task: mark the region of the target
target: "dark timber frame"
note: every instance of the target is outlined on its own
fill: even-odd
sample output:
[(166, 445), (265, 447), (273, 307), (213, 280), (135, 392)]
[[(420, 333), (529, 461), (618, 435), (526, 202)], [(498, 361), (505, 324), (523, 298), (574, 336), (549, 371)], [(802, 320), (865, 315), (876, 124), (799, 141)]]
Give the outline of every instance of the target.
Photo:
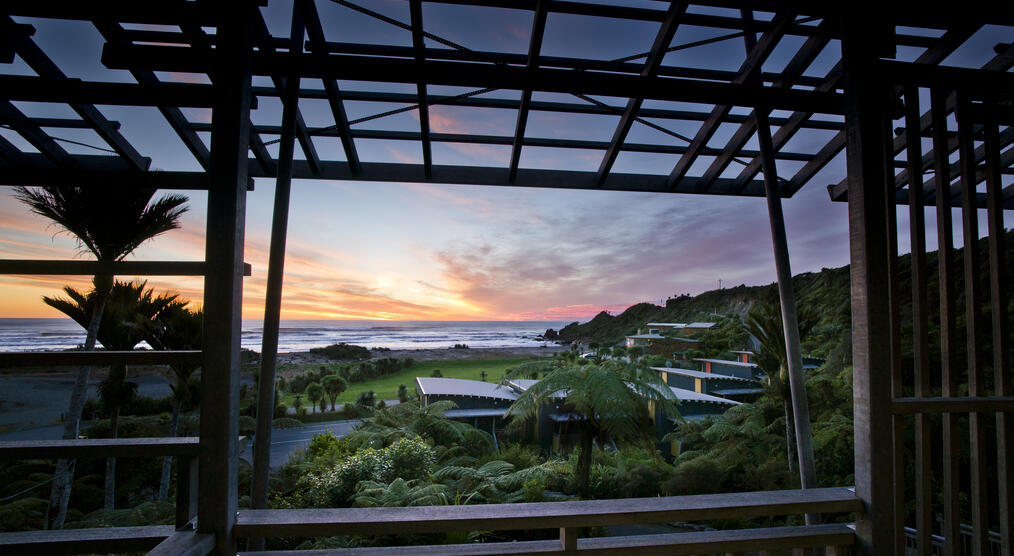
[[(197, 456), (196, 530), (116, 530), (106, 539), (69, 532), (0, 537), (0, 546), (94, 550), (147, 548), (166, 538), (158, 552), (235, 554), (239, 537), (385, 531), (391, 518), (425, 531), (546, 526), (560, 529), (560, 541), (514, 549), (633, 550), (681, 553), (851, 545), (861, 554), (943, 549), (944, 554), (1013, 552), (1014, 387), (1008, 308), (1010, 261), (1005, 260), (1004, 211), (1014, 209), (1014, 76), (1014, 43), (1001, 43), (969, 69), (941, 66), (986, 24), (1014, 26), (1014, 8), (992, 4), (931, 10), (910, 2), (885, 3), (875, 13), (854, 3), (757, 0), (660, 1), (657, 8), (552, 0), (406, 0), (403, 22), (346, 1), (282, 0), (295, 16), (288, 36), (273, 36), (260, 10), (267, 1), (228, 3), (177, 0), (82, 2), (38, 0), (5, 2), (0, 16), (0, 185), (102, 185), (115, 182), (208, 192), (206, 262), (117, 262), (116, 274), (205, 275), (205, 339), (203, 352), (0, 354), (0, 365), (203, 361), (201, 438), (180, 449)], [(765, 197), (768, 202), (791, 367), (800, 367), (782, 204), (844, 151), (847, 174), (827, 189), (833, 201), (848, 202), (852, 297), (856, 491), (811, 488), (774, 495), (749, 493), (620, 504), (607, 511), (595, 502), (504, 508), (461, 507), (400, 512), (237, 510), (237, 432), (240, 312), (243, 300), (245, 203), (255, 177), (277, 179), (265, 324), (265, 355), (276, 351), (290, 185), (293, 179), (416, 182)], [(577, 527), (680, 517), (687, 503), (701, 515), (728, 517), (734, 510), (759, 515), (855, 513), (855, 530), (825, 525), (660, 537), (655, 541), (577, 539)], [(427, 33), (424, 17), (431, 3), (529, 11), (533, 20), (526, 52), (475, 51)], [(654, 40), (641, 51), (608, 61), (547, 55), (543, 45), (557, 15), (657, 23)], [(100, 62), (110, 69), (127, 69), (134, 82), (71, 78), (35, 40), (28, 18), (80, 20), (105, 40)], [(151, 163), (97, 107), (110, 105), (155, 107), (198, 167), (151, 170)], [(319, 7), (332, 3), (376, 17), (411, 33), (411, 46), (341, 42), (322, 23)], [(534, 113), (611, 115), (619, 118), (609, 141), (531, 136), (527, 122)], [(433, 131), (429, 122), (436, 106), (515, 111), (514, 134), (484, 135)], [(748, 50), (737, 71), (665, 64), (666, 53), (741, 37)], [(443, 165), (433, 144), (503, 145), (511, 150), (504, 166)], [(601, 152), (595, 171), (527, 166), (522, 155), (530, 147)], [(0, 261), (3, 274), (93, 274), (97, 264), (85, 261)], [(419, 145), (421, 163), (395, 163), (372, 159), (356, 140)], [(128, 440), (105, 445), (0, 446), (3, 455), (130, 450)], [(617, 171), (628, 153), (652, 153), (672, 159), (663, 173)], [(413, 109), (420, 116), (418, 129), (369, 130), (357, 124)], [(63, 129), (94, 131), (102, 154), (78, 154), (59, 135)], [(311, 128), (300, 113), (300, 100), (326, 100), (334, 125)], [(284, 111), (278, 123), (253, 125), (249, 114), (260, 98), (280, 99)], [(898, 265), (898, 205), (907, 205), (911, 269)], [(350, 100), (397, 107), (376, 115), (350, 121), (345, 109)], [(32, 117), (22, 101), (67, 106), (76, 117)], [(938, 264), (928, 263), (926, 207), (936, 207)], [(721, 37), (683, 45), (678, 32), (682, 25), (709, 28)], [(666, 134), (667, 140), (627, 141), (637, 125)], [(780, 71), (764, 71), (773, 51), (794, 44)], [(160, 72), (188, 72), (205, 76), (205, 83), (167, 81)], [(963, 246), (983, 243), (983, 253), (967, 248), (958, 262), (952, 228), (959, 222)], [(212, 122), (193, 121), (187, 108), (211, 108)], [(915, 339), (910, 353), (902, 353), (901, 331), (911, 325)], [(36, 75), (14, 75), (3, 68), (22, 60)], [(396, 93), (369, 82), (408, 84), (415, 93)], [(468, 87), (467, 94), (437, 94), (435, 86)], [(910, 301), (899, 291), (903, 271), (911, 277)], [(800, 369), (793, 381), (793, 404), (804, 386)], [(497, 88), (520, 92), (516, 98), (488, 94)], [(570, 99), (540, 100), (541, 93), (562, 93)], [(803, 486), (815, 486), (812, 470), (804, 469)], [(691, 137), (672, 131), (676, 125), (692, 126)], [(264, 491), (254, 491), (255, 507), (263, 505)], [(473, 545), (490, 554), (506, 548)], [(274, 376), (266, 357), (262, 376)], [(901, 62), (899, 48), (915, 53)], [(280, 141), (277, 158), (267, 147)], [(270, 401), (270, 381), (260, 398)], [(940, 291), (929, 289), (934, 272)], [(189, 502), (179, 520), (191, 518)], [(939, 323), (939, 339), (928, 334)]]

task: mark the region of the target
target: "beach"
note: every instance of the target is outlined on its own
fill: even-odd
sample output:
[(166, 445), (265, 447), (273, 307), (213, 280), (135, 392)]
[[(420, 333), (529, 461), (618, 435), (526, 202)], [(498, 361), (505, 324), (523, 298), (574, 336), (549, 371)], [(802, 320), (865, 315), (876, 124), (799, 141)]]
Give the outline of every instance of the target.
[[(11, 430), (39, 427), (59, 422), (61, 414), (66, 410), (76, 371), (75, 367), (4, 369), (0, 378), (0, 427)], [(411, 357), (417, 361), (488, 360), (547, 357), (566, 350), (564, 346), (549, 343), (545, 346), (505, 347), (456, 349), (451, 348), (431, 349), (372, 350), (372, 360), (387, 357)], [(130, 367), (129, 378), (139, 384), (139, 394), (154, 397), (167, 396), (170, 392), (170, 372), (167, 367), (153, 366)], [(306, 351), (278, 354), (278, 375), (286, 378), (304, 372), (308, 366), (336, 363), (326, 358)], [(89, 397), (94, 397), (97, 384), (106, 374), (105, 369), (95, 368), (89, 382)], [(252, 372), (257, 365), (245, 365), (241, 383), (253, 384)]]

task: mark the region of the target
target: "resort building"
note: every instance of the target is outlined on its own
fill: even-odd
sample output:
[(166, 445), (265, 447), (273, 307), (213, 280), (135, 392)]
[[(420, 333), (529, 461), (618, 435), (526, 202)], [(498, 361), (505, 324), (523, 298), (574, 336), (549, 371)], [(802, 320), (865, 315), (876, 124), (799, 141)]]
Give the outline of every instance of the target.
[(755, 356), (755, 352), (748, 350), (735, 350), (731, 352), (736, 355), (736, 360), (743, 363), (753, 363), (752, 358), (756, 357)]
[[(661, 373), (663, 381), (672, 387), (683, 389), (698, 393), (717, 396), (723, 399), (741, 402), (753, 401), (765, 390), (759, 380), (744, 378), (738, 376), (704, 372), (696, 370), (673, 367), (651, 367)], [(681, 405), (681, 414), (688, 415), (683, 409)]]
[(693, 360), (701, 363), (701, 370), (705, 373), (712, 373), (754, 380), (761, 378), (765, 375), (759, 368), (757, 364), (730, 360), (703, 358), (698, 358)]

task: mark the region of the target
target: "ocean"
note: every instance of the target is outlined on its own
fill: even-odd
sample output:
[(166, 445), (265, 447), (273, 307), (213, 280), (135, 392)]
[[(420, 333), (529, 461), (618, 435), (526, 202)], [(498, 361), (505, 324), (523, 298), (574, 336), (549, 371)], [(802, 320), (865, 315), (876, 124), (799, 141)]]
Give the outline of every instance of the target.
[[(568, 322), (536, 321), (391, 321), (281, 320), (278, 352), (298, 352), (342, 342), (368, 347), (386, 347), (392, 349), (442, 349), (462, 342), (470, 347), (536, 347), (547, 343), (538, 339), (548, 328), (559, 329)], [(26, 319), (16, 318), (2, 318), (0, 322), (0, 351), (27, 351), (68, 349), (84, 344), (85, 330), (69, 319), (51, 318)], [(242, 347), (261, 352), (262, 322), (258, 320), (243, 320)]]

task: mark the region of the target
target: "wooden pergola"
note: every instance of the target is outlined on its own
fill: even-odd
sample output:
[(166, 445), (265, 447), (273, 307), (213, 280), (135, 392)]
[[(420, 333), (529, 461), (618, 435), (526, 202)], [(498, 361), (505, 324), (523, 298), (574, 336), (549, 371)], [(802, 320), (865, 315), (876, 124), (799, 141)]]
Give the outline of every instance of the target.
[[(160, 444), (148, 455), (181, 454), (177, 527), (157, 530), (51, 531), (0, 535), (0, 546), (15, 550), (129, 550), (154, 547), (160, 553), (235, 553), (238, 538), (385, 533), (394, 521), (401, 532), (559, 527), (560, 542), (514, 546), (470, 545), (459, 550), (492, 554), (512, 550), (623, 550), (681, 553), (852, 546), (858, 554), (904, 553), (908, 524), (920, 555), (940, 545), (947, 554), (960, 554), (968, 536), (972, 554), (987, 554), (994, 525), (1003, 554), (1011, 554), (1014, 417), (1003, 214), (1014, 207), (1014, 106), (1014, 32), (983, 59), (968, 60), (967, 51), (987, 24), (1014, 30), (1012, 6), (954, 4), (938, 11), (922, 4), (729, 0), (645, 3), (649, 8), (570, 0), (407, 0), (409, 20), (398, 21), (350, 0), (292, 0), (290, 34), (272, 35), (259, 2), (161, 1), (88, 3), (40, 0), (6, 2), (0, 17), (0, 124), (21, 140), (0, 139), (0, 185), (54, 185), (99, 187), (113, 183), (207, 191), (206, 262), (123, 262), (99, 269), (120, 275), (204, 275), (205, 338), (203, 352), (1, 354), (0, 365), (89, 363), (98, 366), (135, 359), (151, 363), (200, 358), (203, 380), (200, 438)], [(781, 200), (792, 196), (845, 150), (847, 179), (827, 187), (832, 201), (848, 201), (850, 227), (855, 440), (855, 489), (818, 489), (813, 468), (801, 467), (803, 490), (625, 501), (430, 508), (237, 511), (238, 412), (241, 306), (243, 300), (245, 203), (255, 177), (276, 179), (261, 378), (274, 375), (291, 179), (540, 187), (764, 197), (768, 204), (799, 432), (809, 428)], [(549, 19), (561, 15), (658, 24), (650, 50), (610, 61), (541, 54)], [(478, 51), (426, 31), (423, 3), (531, 12), (529, 50), (516, 53)], [(87, 21), (105, 41), (100, 62), (109, 69), (127, 70), (132, 80), (92, 81), (69, 77), (33, 39), (34, 28), (23, 17)], [(638, 538), (576, 539), (577, 527), (622, 523), (807, 513), (807, 526)], [(201, 169), (156, 169), (97, 105), (155, 107)], [(412, 46), (340, 42), (322, 24), (323, 5), (351, 10), (412, 32)], [(430, 128), (431, 106), (499, 108), (516, 112), (514, 135), (439, 134)], [(609, 141), (531, 137), (525, 129), (532, 112), (619, 116)], [(0, 445), (0, 456), (20, 457), (130, 453), (138, 441), (70, 441)], [(736, 72), (666, 64), (666, 54), (721, 41), (742, 41), (746, 58)], [(510, 161), (504, 166), (445, 165), (434, 162), (433, 143), (509, 146)], [(520, 158), (526, 148), (584, 150), (602, 155), (595, 171), (524, 167)], [(897, 206), (908, 204), (910, 214), (912, 321), (900, 321)], [(92, 261), (1, 261), (0, 272), (7, 274), (94, 274)], [(935, 207), (938, 232), (940, 307), (929, 305), (925, 207)], [(372, 161), (356, 147), (359, 140), (419, 145), (422, 163)], [(655, 174), (612, 171), (622, 153), (651, 153), (671, 157), (671, 172)], [(90, 129), (104, 142), (102, 154), (71, 154), (57, 132), (62, 129)], [(419, 131), (366, 130), (356, 125), (403, 111), (418, 111)], [(952, 218), (960, 218), (964, 246), (986, 235), (990, 260), (981, 263), (976, 249), (965, 249), (961, 268), (953, 255)], [(284, 109), (277, 125), (253, 125), (249, 113), (258, 100), (278, 98)], [(304, 121), (299, 100), (326, 100), (334, 125), (313, 128)], [(18, 107), (24, 101), (70, 108), (77, 118), (33, 117)], [(350, 121), (345, 102), (389, 103), (394, 109)], [(673, 44), (680, 25), (710, 29), (716, 37), (688, 44)], [(940, 369), (930, 365), (928, 323), (940, 323)], [(635, 125), (649, 126), (669, 139), (634, 143), (627, 138)], [(855, 528), (815, 522), (818, 514), (854, 512)], [(256, 449), (268, 450), (271, 411), (260, 411)], [(777, 73), (763, 70), (774, 51), (795, 44)], [(906, 473), (905, 431), (914, 427), (915, 445), (912, 476)], [(816, 150), (792, 150), (793, 138), (827, 137)], [(211, 124), (188, 118), (187, 108), (211, 108)], [(914, 486), (915, 519), (906, 521), (906, 483)], [(836, 58), (828, 70), (815, 75), (810, 68), (828, 52)], [(196, 83), (164, 80), (165, 71), (199, 75)], [(912, 325), (912, 353), (901, 353), (901, 329)], [(16, 75), (2, 68), (20, 59), (35, 75)], [(262, 380), (260, 400), (270, 406), (274, 380)], [(415, 93), (389, 92), (391, 83), (415, 86)], [(440, 86), (469, 88), (461, 94), (436, 94)], [(967, 341), (967, 360), (956, 360), (958, 341)], [(989, 476), (987, 457), (996, 452), (996, 476)], [(254, 492), (254, 507), (264, 507), (264, 488)], [(720, 125), (735, 130), (717, 146)], [(940, 476), (934, 476), (934, 454), (943, 454)], [(673, 130), (689, 124), (698, 131), (689, 136)], [(959, 421), (968, 414), (967, 439)], [(978, 230), (983, 209), (988, 229)]]

